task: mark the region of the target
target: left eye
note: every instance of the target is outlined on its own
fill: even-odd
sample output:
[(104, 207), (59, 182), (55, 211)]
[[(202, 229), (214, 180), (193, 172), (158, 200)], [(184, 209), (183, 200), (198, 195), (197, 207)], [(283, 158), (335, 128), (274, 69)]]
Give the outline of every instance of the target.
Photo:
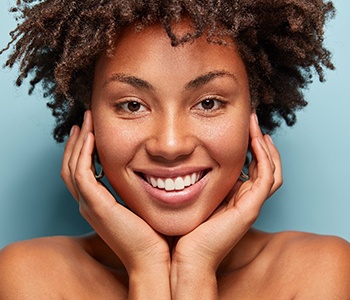
[(217, 109), (223, 106), (224, 105), (223, 101), (221, 101), (215, 98), (212, 99), (210, 98), (206, 99), (205, 99), (196, 105), (196, 108), (208, 111)]

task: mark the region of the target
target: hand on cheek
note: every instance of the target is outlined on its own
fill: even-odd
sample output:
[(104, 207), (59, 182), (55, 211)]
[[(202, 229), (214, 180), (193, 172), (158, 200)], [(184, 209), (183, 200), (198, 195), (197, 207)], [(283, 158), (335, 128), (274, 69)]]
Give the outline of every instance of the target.
[[(163, 274), (165, 290), (168, 290), (168, 278), (171, 277), (172, 288), (181, 283), (184, 275), (200, 280), (204, 277), (211, 278), (215, 281), (215, 272), (219, 265), (225, 257), (244, 235), (256, 219), (264, 202), (280, 185), (282, 181), (281, 165), (279, 155), (269, 136), (262, 134), (255, 115), (251, 115), (250, 126), (251, 148), (253, 159), (249, 169), (249, 180), (242, 182), (238, 181), (233, 191), (231, 198), (226, 201), (213, 213), (211, 217), (191, 232), (177, 239), (170, 249), (164, 237), (155, 231), (142, 219), (126, 208), (118, 204), (101, 182), (97, 181), (94, 175), (93, 157), (94, 147), (93, 125), (91, 112), (87, 110), (82, 128), (73, 127), (64, 152), (62, 167), (62, 177), (68, 188), (79, 204), (81, 213), (90, 224), (121, 260), (126, 268), (133, 282), (140, 284), (149, 274)], [(159, 276), (152, 276), (149, 282), (159, 282)]]
[(282, 184), (282, 171), (280, 155), (271, 138), (269, 135), (263, 135), (259, 126), (256, 114), (251, 114), (250, 127), (251, 147), (253, 159), (249, 167), (250, 184), (246, 185), (259, 184), (258, 186), (266, 197), (263, 201), (264, 201), (274, 193)]
[(77, 126), (73, 127), (71, 136), (67, 142), (63, 158), (62, 169), (61, 174), (64, 181), (72, 194), (79, 204), (81, 214), (95, 230), (98, 234), (111, 248), (122, 261), (130, 274), (147, 268), (150, 272), (149, 265), (153, 268), (161, 268), (164, 272), (169, 265), (170, 257), (168, 245), (163, 236), (154, 231), (146, 222), (129, 210), (116, 202), (113, 196), (103, 184), (95, 178), (93, 162), (94, 144), (95, 144), (91, 111), (87, 111), (85, 115), (83, 126), (80, 130)]
[(212, 215), (211, 217), (190, 233), (180, 238), (174, 249), (173, 260), (178, 265), (185, 268), (186, 263), (197, 267), (192, 269), (200, 270), (204, 274), (216, 269), (227, 254), (233, 248), (249, 229), (258, 217), (261, 208), (266, 200), (282, 184), (282, 175), (280, 159), (278, 152), (271, 139), (268, 135), (263, 136), (261, 131), (255, 114), (252, 114), (250, 122), (251, 152), (252, 150), (253, 159), (249, 169), (249, 180), (244, 182), (238, 181), (234, 188), (230, 198), (225, 200)]

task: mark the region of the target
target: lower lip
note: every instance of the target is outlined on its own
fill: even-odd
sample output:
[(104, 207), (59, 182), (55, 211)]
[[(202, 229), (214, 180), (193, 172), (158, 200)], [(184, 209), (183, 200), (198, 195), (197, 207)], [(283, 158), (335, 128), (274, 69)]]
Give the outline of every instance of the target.
[(203, 178), (194, 184), (182, 190), (176, 191), (166, 191), (162, 189), (155, 188), (146, 181), (141, 178), (139, 179), (141, 180), (146, 192), (154, 199), (157, 201), (167, 205), (174, 205), (176, 206), (185, 204), (189, 204), (195, 201), (198, 197), (201, 192), (208, 181), (209, 173), (207, 173)]

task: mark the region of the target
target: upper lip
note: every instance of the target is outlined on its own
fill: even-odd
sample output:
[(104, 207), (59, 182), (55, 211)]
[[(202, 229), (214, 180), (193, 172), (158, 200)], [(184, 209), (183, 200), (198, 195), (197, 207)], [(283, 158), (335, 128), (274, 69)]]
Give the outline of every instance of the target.
[(167, 178), (173, 178), (185, 176), (189, 174), (195, 173), (198, 172), (203, 172), (203, 173), (208, 171), (212, 168), (208, 167), (182, 167), (184, 168), (179, 168), (175, 169), (167, 168), (147, 169), (144, 169), (134, 170), (135, 172), (140, 174), (145, 175), (156, 177)]

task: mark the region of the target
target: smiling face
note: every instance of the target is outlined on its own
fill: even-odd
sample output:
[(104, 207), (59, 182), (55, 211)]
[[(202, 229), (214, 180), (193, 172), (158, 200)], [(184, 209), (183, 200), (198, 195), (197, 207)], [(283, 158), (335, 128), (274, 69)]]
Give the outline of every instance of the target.
[[(225, 46), (210, 44), (202, 37), (183, 46), (172, 47), (164, 29), (159, 25), (153, 25), (140, 32), (135, 32), (133, 28), (125, 29), (119, 36), (114, 48), (113, 57), (101, 56), (96, 65), (91, 108), (93, 116), (96, 145), (104, 171), (110, 183), (129, 208), (146, 221), (157, 231), (166, 235), (182, 235), (192, 230), (208, 218), (233, 187), (239, 176), (245, 160), (249, 137), (249, 118), (251, 111), (249, 99), (248, 80), (243, 63), (233, 44)], [(186, 23), (180, 23), (178, 30), (188, 29)]]

